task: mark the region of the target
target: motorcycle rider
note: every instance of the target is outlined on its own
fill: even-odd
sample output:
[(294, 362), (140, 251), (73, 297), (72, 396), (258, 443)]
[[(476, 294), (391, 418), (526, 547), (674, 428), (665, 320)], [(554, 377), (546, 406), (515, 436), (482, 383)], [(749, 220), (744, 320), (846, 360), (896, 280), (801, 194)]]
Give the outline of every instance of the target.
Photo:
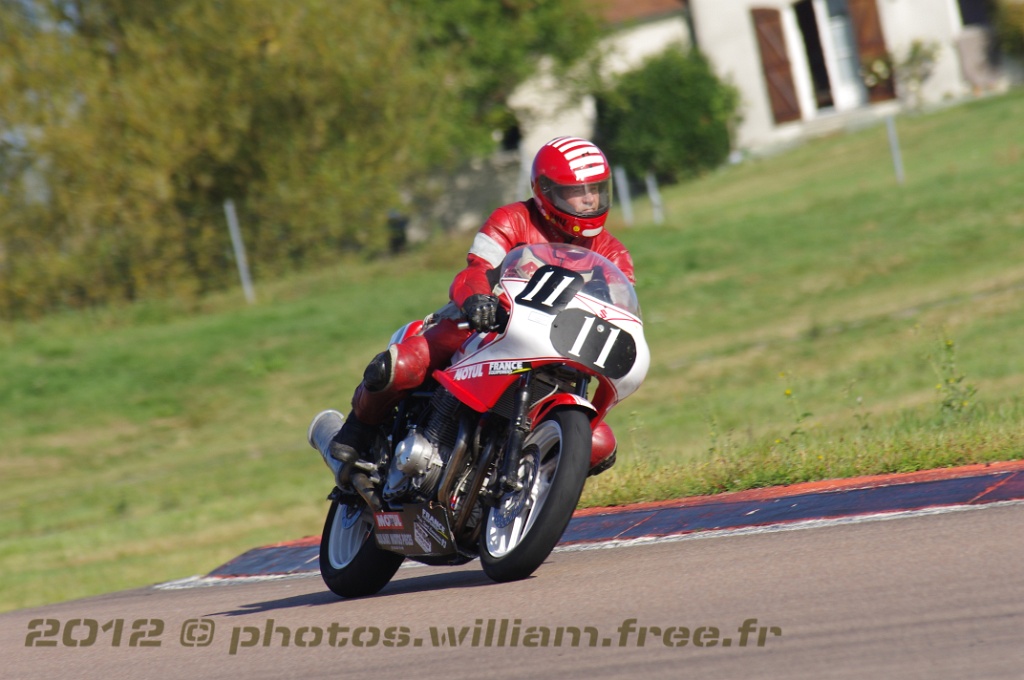
[[(370, 362), (352, 398), (352, 410), (330, 445), (331, 456), (347, 464), (345, 470), (371, 447), (377, 426), (384, 422), (395, 405), (437, 369), (444, 367), (472, 331), (491, 331), (498, 325), (500, 301), (493, 293), (497, 271), (506, 254), (517, 246), (552, 242), (579, 245), (605, 256), (635, 284), (633, 264), (627, 248), (604, 228), (611, 201), (611, 171), (604, 153), (593, 143), (577, 137), (558, 137), (545, 144), (534, 157), (531, 174), (532, 198), (497, 208), (478, 231), (468, 252), (466, 267), (456, 275), (449, 289), (450, 304), (431, 317), (423, 331), (389, 347)], [(610, 426), (603, 422), (594, 428), (590, 475), (600, 473), (614, 464), (616, 445)], [(469, 323), (470, 331), (458, 327), (463, 317)]]

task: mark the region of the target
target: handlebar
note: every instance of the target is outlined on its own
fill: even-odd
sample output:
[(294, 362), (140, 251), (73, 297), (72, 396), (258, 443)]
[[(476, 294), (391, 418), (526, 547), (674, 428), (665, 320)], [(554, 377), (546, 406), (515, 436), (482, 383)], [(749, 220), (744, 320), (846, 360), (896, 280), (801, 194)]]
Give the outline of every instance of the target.
[[(507, 324), (510, 317), (509, 312), (503, 307), (499, 307), (495, 327), (490, 330), (501, 332), (503, 332)], [(472, 329), (468, 320), (464, 319), (456, 323), (459, 330), (470, 331), (474, 329)]]

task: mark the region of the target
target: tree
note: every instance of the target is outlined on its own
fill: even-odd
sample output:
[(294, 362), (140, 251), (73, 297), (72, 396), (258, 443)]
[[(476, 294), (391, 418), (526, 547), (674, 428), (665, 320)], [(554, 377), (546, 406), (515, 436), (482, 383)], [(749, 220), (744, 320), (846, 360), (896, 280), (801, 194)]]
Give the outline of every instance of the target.
[(7, 0), (0, 3), (0, 315), (19, 315), (152, 295), (195, 295), (235, 280), (221, 203), (229, 197), (240, 207), (250, 259), (257, 275), (329, 261), (344, 249), (375, 253), (387, 247), (387, 212), (432, 169), (452, 162), (458, 153), (485, 148), (501, 118), (505, 93), (531, 69), (539, 52), (569, 56), (592, 42), (597, 28), (578, 0), (305, 0), (296, 3), (273, 0)]
[(629, 174), (637, 178), (652, 171), (661, 182), (674, 182), (720, 165), (727, 157), (731, 148), (730, 131), (736, 116), (738, 97), (736, 90), (718, 79), (705, 58), (695, 50), (685, 51), (677, 46), (649, 59), (638, 69), (622, 75), (598, 94), (598, 140), (613, 164), (624, 166)]
[(450, 81), (455, 82), (460, 104), (458, 145), (473, 151), (488, 150), (492, 147), (491, 134), (509, 124), (512, 115), (506, 101), (513, 90), (534, 72), (541, 57), (551, 57), (563, 71), (589, 52), (602, 33), (601, 23), (590, 2), (583, 0), (395, 0), (395, 5), (411, 13), (418, 28), (418, 43), (422, 54), (443, 58)]

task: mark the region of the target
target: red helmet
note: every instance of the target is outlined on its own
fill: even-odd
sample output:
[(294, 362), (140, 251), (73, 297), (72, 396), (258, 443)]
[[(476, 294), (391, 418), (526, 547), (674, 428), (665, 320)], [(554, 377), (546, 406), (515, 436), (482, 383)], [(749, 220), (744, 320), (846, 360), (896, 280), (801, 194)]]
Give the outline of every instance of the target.
[(569, 238), (593, 238), (602, 232), (611, 203), (611, 172), (606, 157), (592, 142), (576, 137), (560, 137), (550, 141), (539, 150), (533, 162), (531, 181), (535, 203), (543, 215), (556, 229)]

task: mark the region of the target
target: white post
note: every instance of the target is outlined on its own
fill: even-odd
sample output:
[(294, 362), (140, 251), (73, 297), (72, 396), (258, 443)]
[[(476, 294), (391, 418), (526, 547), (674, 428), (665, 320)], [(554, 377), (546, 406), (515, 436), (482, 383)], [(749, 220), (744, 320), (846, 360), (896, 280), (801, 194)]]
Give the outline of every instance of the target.
[(242, 239), (234, 204), (232, 199), (228, 199), (223, 203), (235, 256), (244, 293), (249, 304), (254, 304), (255, 296), (248, 266), (244, 245)]
[(900, 148), (893, 115), (886, 116), (886, 122), (889, 144), (894, 166), (896, 177), (898, 184), (903, 185), (905, 180), (904, 171)]
[(614, 179), (616, 188), (622, 207), (623, 214), (626, 225), (630, 227), (633, 225), (633, 213), (630, 193), (627, 176), (625, 170), (621, 165), (614, 168)]
[(653, 172), (648, 171), (645, 178), (648, 195), (652, 205), (653, 215), (653, 220), (656, 225), (662, 225), (664, 222), (664, 214), (662, 201), (656, 178)]

